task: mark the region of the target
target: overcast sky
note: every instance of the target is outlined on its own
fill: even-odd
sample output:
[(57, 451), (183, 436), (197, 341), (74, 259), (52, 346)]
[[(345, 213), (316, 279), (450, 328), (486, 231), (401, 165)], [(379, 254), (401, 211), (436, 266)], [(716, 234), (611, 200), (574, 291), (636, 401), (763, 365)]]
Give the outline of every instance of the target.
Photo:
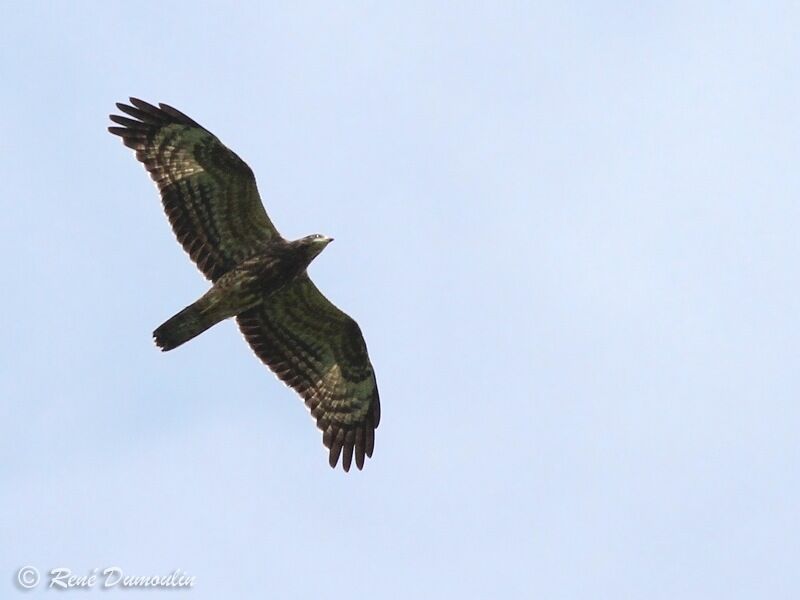
[[(65, 567), (82, 576), (114, 565), (133, 575), (162, 575), (180, 569), (197, 578), (190, 598), (300, 598), (793, 599), (800, 596), (799, 346), (800, 111), (800, 9), (792, 2), (692, 2), (508, 3), (219, 3), (8, 3), (1, 23), (0, 202), (0, 289), (0, 597), (42, 594), (50, 568)], [(362, 472), (331, 471), (318, 433), (301, 402), (254, 357), (232, 322), (225, 322), (172, 353), (159, 353), (149, 337), (154, 327), (205, 292), (206, 283), (174, 240), (153, 185), (130, 151), (106, 131), (109, 111), (130, 95), (174, 105), (215, 133), (253, 167), (269, 214), (286, 238), (321, 232), (337, 238), (309, 269), (318, 286), (361, 324), (376, 371), (384, 410), (374, 455)], [(24, 592), (13, 582), (25, 564), (43, 572), (37, 591)]]

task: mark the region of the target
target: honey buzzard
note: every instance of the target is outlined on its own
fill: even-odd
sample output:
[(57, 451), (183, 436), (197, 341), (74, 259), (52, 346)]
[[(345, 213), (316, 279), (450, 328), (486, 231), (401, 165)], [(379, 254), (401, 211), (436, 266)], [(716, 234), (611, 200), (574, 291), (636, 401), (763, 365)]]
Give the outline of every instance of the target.
[(331, 303), (312, 282), (305, 269), (332, 239), (318, 234), (287, 242), (272, 224), (259, 197), (253, 172), (249, 166), (210, 132), (180, 111), (161, 103), (158, 107), (132, 97), (129, 105), (119, 103), (115, 106), (127, 116), (109, 115), (115, 125), (108, 129), (134, 151), (158, 186), (165, 212), (181, 245), (212, 285), (206, 294), (158, 327), (153, 334), (156, 344), (164, 351), (176, 348), (222, 320), (233, 317), (255, 354), (284, 382), (300, 393), (323, 435), (323, 443), (329, 450), (329, 465), (335, 468), (341, 455), (344, 471), (349, 471), (353, 457), (359, 470), (374, 451), (374, 431), (380, 422), (380, 406), (376, 380), (360, 328), (354, 320)]

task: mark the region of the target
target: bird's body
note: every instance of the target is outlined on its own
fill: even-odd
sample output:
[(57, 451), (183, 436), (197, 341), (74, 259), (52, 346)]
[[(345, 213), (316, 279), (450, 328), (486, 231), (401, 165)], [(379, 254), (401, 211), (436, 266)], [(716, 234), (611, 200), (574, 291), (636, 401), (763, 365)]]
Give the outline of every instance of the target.
[(307, 266), (332, 239), (324, 236), (316, 235), (289, 242), (279, 238), (265, 243), (262, 249), (221, 276), (200, 299), (176, 315), (154, 331), (155, 343), (163, 350), (170, 350), (190, 340), (218, 322), (244, 313), (249, 310), (270, 302), (272, 295), (304, 273)]
[(212, 285), (208, 292), (157, 328), (154, 333), (156, 344), (164, 350), (174, 349), (221, 321), (234, 316), (253, 351), (283, 381), (300, 393), (323, 434), (323, 442), (328, 449), (330, 466), (335, 467), (341, 455), (344, 469), (349, 470), (353, 456), (359, 469), (363, 467), (365, 456), (373, 455), (374, 431), (380, 421), (380, 405), (376, 381), (361, 332), (355, 321), (328, 301), (311, 281), (305, 269), (332, 239), (318, 234), (290, 242), (280, 236), (263, 208), (251, 169), (210, 132), (179, 111), (162, 103), (157, 107), (131, 97), (131, 105), (117, 104), (118, 108), (132, 118), (111, 114), (111, 120), (123, 127), (109, 127), (110, 132), (121, 137), (143, 163), (159, 187), (164, 207), (178, 240)]

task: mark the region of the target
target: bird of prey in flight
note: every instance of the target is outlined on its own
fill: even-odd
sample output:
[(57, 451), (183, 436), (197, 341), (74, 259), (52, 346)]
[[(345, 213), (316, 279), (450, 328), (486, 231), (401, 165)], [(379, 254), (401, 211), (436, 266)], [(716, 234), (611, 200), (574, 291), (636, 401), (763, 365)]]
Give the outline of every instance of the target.
[(249, 166), (209, 131), (178, 110), (162, 103), (156, 106), (132, 97), (129, 105), (119, 103), (115, 106), (127, 116), (109, 115), (116, 126), (109, 127), (135, 154), (157, 184), (165, 211), (180, 244), (212, 285), (202, 297), (154, 330), (154, 341), (164, 352), (176, 348), (221, 321), (233, 316), (254, 353), (284, 382), (300, 393), (323, 435), (323, 443), (329, 450), (329, 465), (335, 468), (341, 455), (344, 471), (349, 471), (353, 457), (359, 470), (374, 451), (374, 432), (380, 420), (379, 396), (375, 377), (359, 325), (327, 299), (312, 282), (305, 269), (333, 239), (317, 233), (291, 242), (284, 239), (273, 225), (261, 202), (253, 173)]

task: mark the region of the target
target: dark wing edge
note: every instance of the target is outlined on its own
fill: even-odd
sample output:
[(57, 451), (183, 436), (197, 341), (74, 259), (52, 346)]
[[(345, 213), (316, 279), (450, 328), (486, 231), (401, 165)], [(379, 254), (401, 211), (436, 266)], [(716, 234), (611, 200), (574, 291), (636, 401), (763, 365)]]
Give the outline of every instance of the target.
[(280, 235), (268, 217), (258, 193), (253, 173), (247, 164), (210, 132), (185, 114), (166, 104), (152, 105), (136, 98), (130, 98), (131, 105), (116, 103), (117, 108), (127, 116), (109, 115), (110, 119), (119, 126), (108, 127), (109, 132), (122, 138), (123, 143), (133, 150), (159, 188), (164, 209), (179, 242), (204, 275), (213, 281), (258, 250), (263, 243)]
[(329, 450), (329, 465), (335, 469), (341, 454), (343, 471), (349, 471), (353, 457), (359, 471), (364, 467), (365, 457), (371, 457), (374, 449), (374, 433), (380, 422), (380, 404), (377, 385), (364, 340), (357, 323), (328, 300), (305, 274), (270, 297), (268, 302), (237, 316), (238, 324), (246, 340), (260, 360), (272, 370), (278, 378), (299, 393), (323, 434), (323, 443)]

